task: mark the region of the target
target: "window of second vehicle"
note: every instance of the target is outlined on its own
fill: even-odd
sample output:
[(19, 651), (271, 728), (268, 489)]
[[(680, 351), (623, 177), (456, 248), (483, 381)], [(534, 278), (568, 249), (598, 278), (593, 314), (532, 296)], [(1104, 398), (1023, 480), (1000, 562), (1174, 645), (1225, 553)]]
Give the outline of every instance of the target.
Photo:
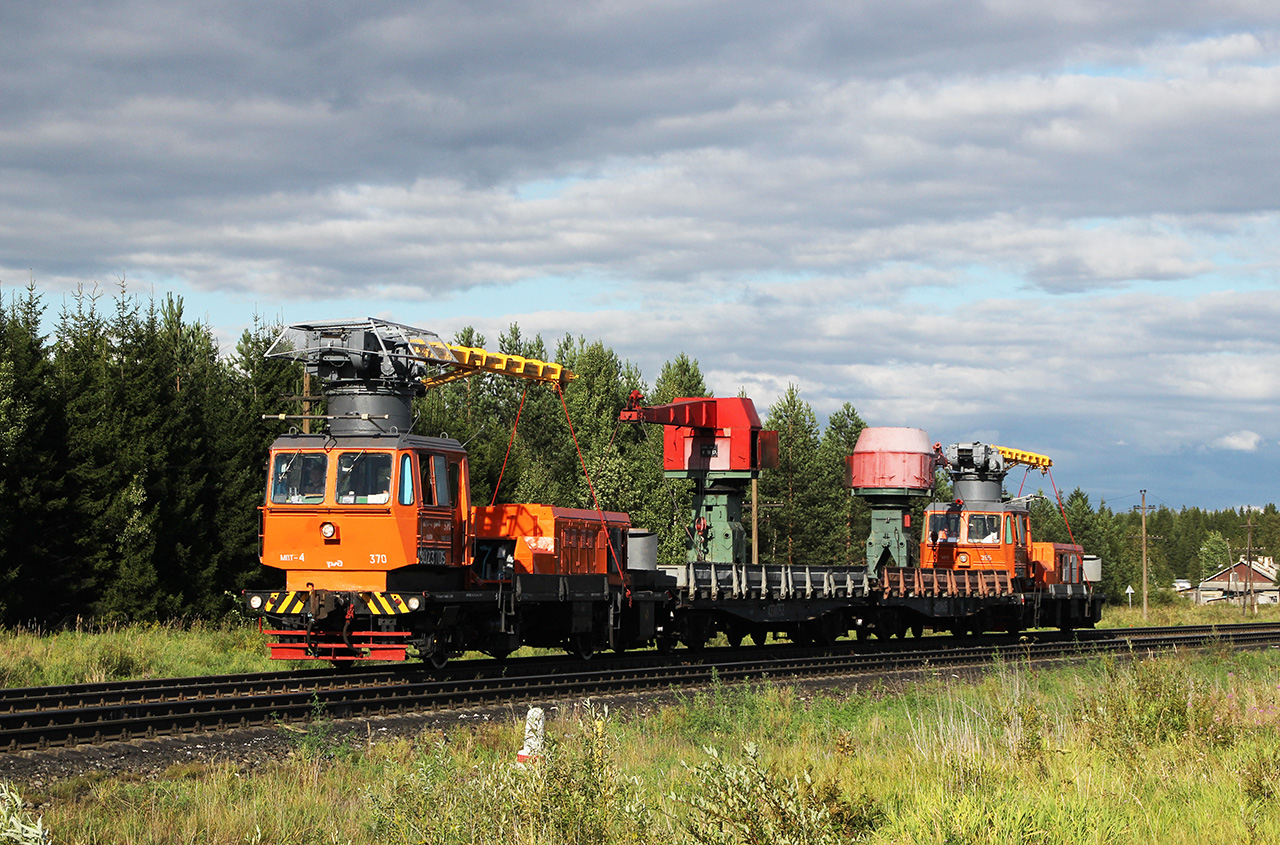
[(969, 516), (967, 538), (969, 543), (998, 543), (1000, 539), (1000, 515), (988, 514), (973, 514)]

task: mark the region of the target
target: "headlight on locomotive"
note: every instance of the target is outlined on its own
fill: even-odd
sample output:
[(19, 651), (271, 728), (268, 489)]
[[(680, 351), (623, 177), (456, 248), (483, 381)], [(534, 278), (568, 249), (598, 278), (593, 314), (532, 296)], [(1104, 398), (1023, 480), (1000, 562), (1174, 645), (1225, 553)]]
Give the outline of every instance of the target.
[(337, 529), (334, 523), (325, 521), (320, 527), (320, 532), (323, 538), (327, 540), (335, 538), (337, 534)]
[(416, 611), (420, 609), (421, 605), (421, 601), (420, 597), (414, 596), (408, 597), (407, 604), (409, 610)]
[(252, 595), (247, 602), (252, 610), (260, 610), (263, 604), (263, 597), (260, 595)]

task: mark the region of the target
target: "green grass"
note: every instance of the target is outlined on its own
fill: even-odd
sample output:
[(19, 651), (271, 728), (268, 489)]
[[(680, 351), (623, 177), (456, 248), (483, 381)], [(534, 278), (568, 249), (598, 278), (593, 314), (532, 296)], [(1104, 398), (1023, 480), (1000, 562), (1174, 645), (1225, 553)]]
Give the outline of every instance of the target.
[(220, 623), (118, 625), (100, 629), (81, 627), (62, 631), (0, 630), (0, 685), (7, 688), (66, 684), (153, 677), (178, 677), (279, 670), (295, 664), (270, 661), (267, 637), (260, 634), (255, 622), (228, 621)]
[(342, 843), (669, 843), (860, 842), (891, 843), (1224, 843), (1269, 841), (1280, 824), (1280, 655), (1215, 651), (1128, 663), (1102, 658), (1074, 668), (1047, 670), (1005, 662), (974, 683), (944, 673), (900, 691), (877, 686), (821, 695), (764, 681), (686, 693), (673, 706), (620, 716), (585, 703), (549, 722), (547, 756), (534, 766), (515, 767), (523, 722), (488, 723), (379, 744), (340, 734), (330, 723), (296, 740), (291, 754), (246, 774), (227, 764), (182, 766), (157, 779), (98, 778), (22, 792), (45, 807), (44, 822), (59, 842)]
[[(0, 630), (0, 685), (7, 687), (36, 686), (154, 677), (176, 677), (277, 670), (325, 665), (308, 662), (274, 662), (269, 659), (269, 638), (260, 634), (255, 620), (231, 619), (220, 622), (114, 625), (103, 628), (86, 625), (60, 631)], [(1107, 605), (1100, 627), (1139, 627), (1144, 625), (1229, 624), (1243, 621), (1280, 622), (1280, 608), (1268, 606), (1245, 617), (1239, 607), (1216, 605), (1196, 607), (1178, 599), (1171, 604), (1153, 604), (1145, 623), (1141, 611)], [(512, 657), (562, 653), (557, 650), (523, 648)], [(471, 652), (466, 657), (483, 657)]]
[(1255, 613), (1251, 608), (1247, 614), (1241, 606), (1218, 603), (1197, 606), (1182, 598), (1174, 598), (1171, 602), (1158, 604), (1149, 601), (1148, 613), (1145, 621), (1141, 610), (1141, 596), (1137, 595), (1133, 610), (1124, 605), (1106, 605), (1103, 609), (1103, 617), (1098, 627), (1102, 628), (1255, 623), (1271, 623), (1280, 622), (1280, 607), (1273, 605), (1260, 605)]

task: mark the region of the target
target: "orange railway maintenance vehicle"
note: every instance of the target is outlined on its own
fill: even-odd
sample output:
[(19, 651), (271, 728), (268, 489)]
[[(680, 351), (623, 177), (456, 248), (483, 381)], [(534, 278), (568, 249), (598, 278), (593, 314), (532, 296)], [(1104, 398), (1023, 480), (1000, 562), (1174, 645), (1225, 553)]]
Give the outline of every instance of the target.
[(499, 373), (559, 386), (574, 376), (557, 364), (445, 344), (432, 332), (373, 319), (301, 324), (286, 329), (267, 355), (300, 361), (319, 380), (328, 404), (327, 415), (302, 415), (328, 424), (325, 433), (288, 432), (270, 446), (268, 490), (262, 512), (261, 558), (264, 565), (285, 571), (284, 589), (245, 592), (248, 608), (261, 614), (277, 640), (272, 646), (273, 658), (335, 661), (405, 659), (410, 649), (436, 667), (467, 649), (503, 656), (522, 644), (568, 648), (586, 657), (597, 649), (635, 647), (654, 641), (656, 609), (667, 597), (652, 587), (656, 576), (652, 559), (629, 566), (627, 514), (531, 505), (472, 506), (467, 456), (459, 441), (412, 435), (411, 400), (430, 386), (478, 373)]
[[(1020, 465), (1047, 472), (1053, 461), (1044, 455), (979, 443), (957, 443), (943, 450), (939, 444), (930, 445), (923, 430), (906, 428), (868, 428), (863, 432), (848, 463), (847, 484), (873, 506), (873, 528), (868, 544), (869, 577), (875, 581), (881, 597), (874, 622), (880, 630), (900, 634), (908, 630), (919, 636), (925, 627), (948, 630), (958, 634), (1021, 630), (1038, 627), (1092, 627), (1100, 618), (1103, 596), (1093, 588), (1100, 578), (1100, 559), (1085, 555), (1081, 545), (1032, 541), (1028, 504), (1039, 495), (1009, 497), (1002, 487), (1008, 470)], [(952, 501), (929, 503), (924, 509), (925, 524), (917, 551), (908, 540), (911, 504), (931, 494), (935, 468), (944, 467), (952, 481)]]

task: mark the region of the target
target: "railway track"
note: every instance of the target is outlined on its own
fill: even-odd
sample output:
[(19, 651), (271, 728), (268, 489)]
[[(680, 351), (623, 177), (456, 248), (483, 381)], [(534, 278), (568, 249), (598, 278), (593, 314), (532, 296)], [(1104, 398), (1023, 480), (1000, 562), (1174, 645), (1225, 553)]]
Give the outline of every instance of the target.
[(776, 645), (753, 649), (716, 649), (663, 656), (648, 651), (588, 662), (549, 658), (461, 661), (432, 676), (418, 665), (377, 666), (360, 672), (318, 670), (0, 690), (0, 750), (8, 752), (307, 721), (320, 712), (331, 718), (366, 717), (615, 694), (752, 679), (805, 679), (988, 664), (992, 659), (1050, 661), (1104, 653), (1153, 652), (1173, 648), (1197, 648), (1216, 643), (1233, 648), (1280, 646), (1280, 625), (1210, 626), (1079, 631), (1069, 637), (1043, 632), (1033, 636), (958, 640), (947, 637), (883, 641), (874, 645), (842, 641), (824, 651)]

